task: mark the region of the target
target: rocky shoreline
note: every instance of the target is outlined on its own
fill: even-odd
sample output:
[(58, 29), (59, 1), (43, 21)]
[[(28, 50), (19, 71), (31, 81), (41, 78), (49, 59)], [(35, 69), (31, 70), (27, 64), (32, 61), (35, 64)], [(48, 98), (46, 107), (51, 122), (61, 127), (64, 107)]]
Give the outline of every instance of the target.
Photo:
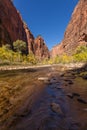
[(64, 70), (66, 70), (70, 69), (68, 70), (72, 69), (79, 68), (83, 67), (86, 63), (71, 63), (67, 64), (60, 64), (46, 65), (31, 65), (33, 66), (27, 65), (10, 65), (0, 66), (0, 71), (7, 70), (15, 70), (28, 69), (38, 68), (51, 67), (61, 67), (63, 71)]

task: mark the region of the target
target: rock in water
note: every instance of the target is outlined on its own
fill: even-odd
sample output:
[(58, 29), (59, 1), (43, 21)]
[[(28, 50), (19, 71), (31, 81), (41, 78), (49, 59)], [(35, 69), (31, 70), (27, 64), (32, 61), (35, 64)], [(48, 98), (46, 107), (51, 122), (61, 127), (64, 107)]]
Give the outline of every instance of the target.
[(73, 98), (73, 94), (72, 93), (68, 93), (67, 96), (72, 99)]
[(58, 114), (62, 114), (63, 116), (63, 113), (59, 104), (53, 102), (52, 104), (51, 102), (51, 107), (52, 111), (58, 113)]
[(61, 89), (63, 88), (59, 85), (55, 86), (56, 89)]
[(84, 112), (87, 112), (87, 108), (86, 108), (82, 110), (86, 111)]
[(49, 81), (49, 78), (47, 77), (39, 77), (38, 80), (43, 81)]
[(48, 77), (41, 77), (39, 78), (37, 79), (39, 80), (49, 80)]
[(81, 98), (78, 98), (77, 100), (82, 103), (85, 104), (87, 104), (87, 101)]
[(86, 80), (87, 80), (87, 75), (83, 75), (82, 78)]
[(71, 93), (74, 95), (72, 96), (80, 97), (80, 94), (79, 94), (75, 92)]

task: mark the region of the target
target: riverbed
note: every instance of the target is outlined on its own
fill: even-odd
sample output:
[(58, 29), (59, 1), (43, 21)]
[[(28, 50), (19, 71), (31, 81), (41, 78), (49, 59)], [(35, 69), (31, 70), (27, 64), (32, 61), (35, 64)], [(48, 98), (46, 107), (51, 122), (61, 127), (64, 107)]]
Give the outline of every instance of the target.
[(86, 80), (87, 70), (85, 69), (65, 69), (65, 67), (53, 66), (45, 66), (47, 67), (35, 68), (31, 68), (16, 70), (6, 70), (0, 71), (0, 130), (87, 130), (87, 78)]

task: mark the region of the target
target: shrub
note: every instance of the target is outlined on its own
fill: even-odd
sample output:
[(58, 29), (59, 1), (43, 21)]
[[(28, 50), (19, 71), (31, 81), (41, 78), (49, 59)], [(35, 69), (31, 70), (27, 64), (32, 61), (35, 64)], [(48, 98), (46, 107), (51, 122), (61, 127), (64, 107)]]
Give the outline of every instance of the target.
[(85, 46), (79, 46), (76, 50), (73, 56), (75, 62), (86, 62), (87, 60), (87, 47)]
[(36, 64), (37, 62), (37, 60), (32, 52), (31, 53), (27, 55), (27, 62), (31, 64)]

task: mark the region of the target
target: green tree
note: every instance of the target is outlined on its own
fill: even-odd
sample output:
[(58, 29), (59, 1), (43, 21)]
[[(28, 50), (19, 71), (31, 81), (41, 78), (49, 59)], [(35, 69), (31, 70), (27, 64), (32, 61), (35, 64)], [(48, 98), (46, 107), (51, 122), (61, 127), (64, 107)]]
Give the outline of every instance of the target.
[(21, 40), (16, 40), (18, 41), (13, 42), (13, 46), (15, 51), (21, 53), (21, 54), (25, 52), (27, 47), (26, 44), (27, 43)]
[(22, 57), (23, 53), (26, 53), (26, 48), (27, 48), (26, 44), (27, 43), (21, 40), (16, 40), (18, 41), (13, 42), (13, 46), (15, 51), (19, 53), (18, 58), (17, 58), (19, 62), (22, 61)]

